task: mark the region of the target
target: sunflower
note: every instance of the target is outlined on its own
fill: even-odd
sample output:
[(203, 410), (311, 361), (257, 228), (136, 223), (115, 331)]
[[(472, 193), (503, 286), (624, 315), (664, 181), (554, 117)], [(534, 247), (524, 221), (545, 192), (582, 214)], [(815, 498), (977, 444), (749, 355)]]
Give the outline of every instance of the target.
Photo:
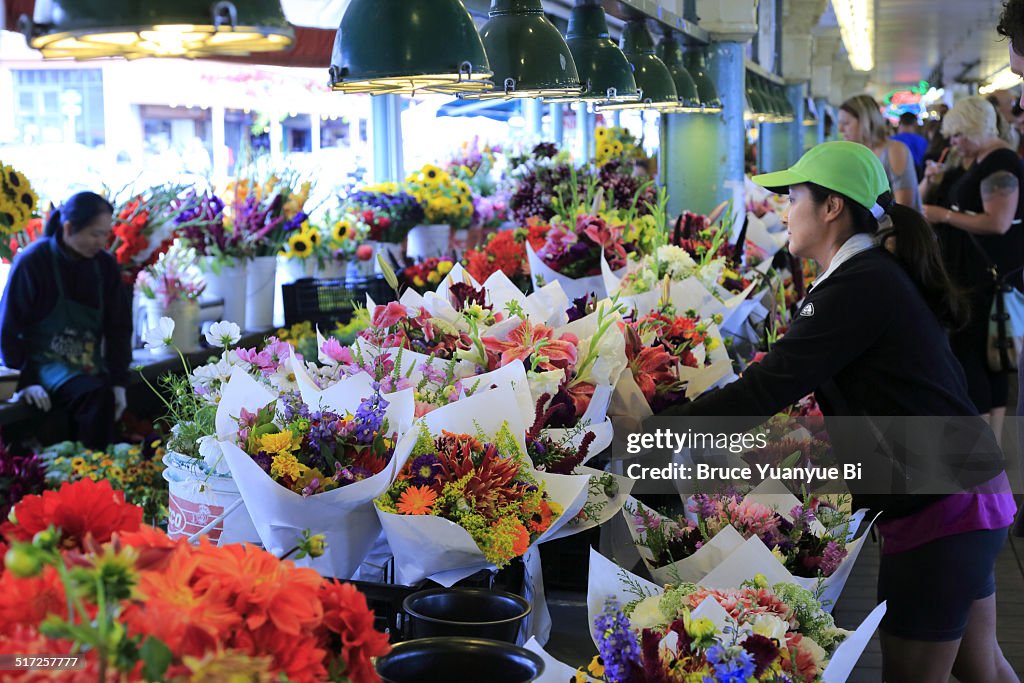
[(319, 246), (322, 240), (320, 232), (314, 228), (310, 228), (309, 230), (305, 231), (308, 238), (313, 248), (315, 248)]
[(298, 232), (288, 239), (288, 251), (290, 256), (294, 258), (306, 258), (312, 253), (313, 245), (308, 234), (303, 232)]
[(424, 515), (431, 514), (438, 495), (431, 488), (424, 486), (411, 486), (404, 491), (399, 498), (396, 508), (400, 514), (413, 515)]
[(351, 223), (346, 219), (344, 220), (340, 220), (336, 222), (332, 231), (332, 239), (336, 242), (340, 243), (345, 241), (351, 233)]

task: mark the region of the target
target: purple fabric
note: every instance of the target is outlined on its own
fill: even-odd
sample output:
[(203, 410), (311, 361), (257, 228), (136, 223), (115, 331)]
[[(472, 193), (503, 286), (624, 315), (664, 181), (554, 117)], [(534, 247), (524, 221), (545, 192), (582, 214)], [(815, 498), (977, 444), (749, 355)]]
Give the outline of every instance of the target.
[(994, 479), (963, 493), (951, 495), (907, 517), (878, 522), (878, 526), (884, 538), (883, 554), (892, 554), (906, 551), (941, 538), (972, 531), (1000, 529), (1012, 525), (1017, 509), (1005, 471)]

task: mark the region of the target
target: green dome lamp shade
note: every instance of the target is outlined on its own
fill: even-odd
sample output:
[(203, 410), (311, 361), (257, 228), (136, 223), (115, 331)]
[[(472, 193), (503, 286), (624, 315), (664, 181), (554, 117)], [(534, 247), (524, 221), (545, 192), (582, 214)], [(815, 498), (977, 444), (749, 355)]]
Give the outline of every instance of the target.
[(673, 78), (679, 98), (679, 113), (701, 113), (705, 111), (702, 107), (696, 84), (684, 65), (682, 47), (678, 40), (672, 34), (667, 33), (658, 45), (657, 55), (665, 64)]
[(392, 94), (411, 94), (422, 91), (451, 94), (492, 89), (491, 71), (483, 44), (470, 15), (460, 0), (352, 0), (343, 16), (336, 36), (330, 72), (330, 84), (333, 91), (345, 93)]
[(642, 98), (637, 102), (598, 105), (598, 111), (607, 111), (637, 109), (645, 109), (668, 113), (679, 110), (679, 100), (674, 81), (668, 68), (656, 55), (653, 37), (647, 27), (645, 19), (634, 19), (627, 22), (624, 28), (621, 41), (622, 51), (633, 67), (633, 75)]
[(491, 0), (489, 19), (479, 31), (493, 74), (493, 88), (477, 92), (460, 93), (460, 97), (468, 99), (555, 98), (582, 94), (582, 87), (575, 63), (569, 48), (559, 31), (546, 17), (540, 0)]
[(570, 14), (566, 39), (581, 81), (586, 88), (585, 92), (567, 98), (552, 98), (549, 102), (620, 102), (639, 101), (640, 95), (634, 78), (632, 66), (617, 44), (611, 40), (604, 9), (596, 0), (579, 0)]
[(696, 84), (701, 101), (706, 111), (721, 112), (722, 105), (714, 81), (710, 76), (708, 69), (705, 48), (692, 48), (687, 50), (684, 56), (684, 62), (687, 69)]
[(295, 42), (294, 30), (286, 21), (279, 0), (245, 0), (241, 2), (202, 0), (135, 0), (131, 2), (103, 0), (53, 0), (47, 3), (37, 2), (35, 22), (25, 15), (20, 18), (19, 25), (30, 46), (41, 51), (44, 58), (90, 59), (104, 57), (177, 57), (244, 56), (257, 52), (279, 51), (289, 48)]

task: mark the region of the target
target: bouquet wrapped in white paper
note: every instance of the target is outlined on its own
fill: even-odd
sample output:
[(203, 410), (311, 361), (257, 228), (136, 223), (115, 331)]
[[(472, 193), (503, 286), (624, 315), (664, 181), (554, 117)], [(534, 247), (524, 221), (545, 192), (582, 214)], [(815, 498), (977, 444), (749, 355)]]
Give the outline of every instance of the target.
[[(725, 587), (688, 583), (662, 588), (630, 573), (592, 550), (588, 586), (588, 622), (594, 625), (593, 636), (606, 669), (614, 671), (613, 677), (587, 679), (614, 681), (623, 669), (643, 669), (643, 665), (657, 665), (645, 658), (640, 647), (641, 637), (657, 641), (655, 652), (675, 653), (681, 645), (681, 635), (670, 627), (681, 620), (689, 642), (685, 673), (712, 675), (720, 669), (707, 660), (714, 658), (720, 666), (735, 657), (737, 668), (755, 657), (721, 647), (734, 643), (746, 652), (756, 652), (759, 660), (777, 664), (792, 680), (804, 683), (821, 680), (830, 683), (843, 683), (849, 676), (885, 612), (885, 603), (879, 604), (853, 633), (837, 627), (810, 591), (792, 583), (774, 579), (748, 567), (747, 578)], [(743, 674), (743, 680), (759, 680), (752, 671)], [(675, 656), (660, 661), (678, 661)]]
[(411, 390), (380, 396), (365, 374), (349, 378), (321, 392), (307, 385), (301, 391), (309, 403), (291, 396), (280, 399), (237, 368), (224, 389), (217, 416), (218, 443), (266, 550), (281, 556), (297, 546), (306, 530), (325, 536), (325, 552), (321, 557), (297, 560), (300, 565), (309, 566), (328, 576), (347, 579), (356, 571), (381, 531), (372, 500), (386, 490), (412, 450), (416, 434), (409, 432), (401, 439), (398, 430), (411, 426), (414, 406)]
[(549, 539), (581, 510), (587, 501), (589, 477), (547, 474), (533, 470), (528, 463), (524, 441), (525, 427), (518, 413), (507, 409), (516, 402), (509, 387), (501, 387), (431, 412), (420, 420), (410, 460), (393, 486), (376, 500), (377, 512), (395, 558), (397, 582), (410, 585), (427, 578), (447, 586), (482, 569), (493, 569), (525, 554), (533, 545)]
[[(564, 275), (550, 267), (539, 257), (527, 241), (526, 247), (528, 262), (535, 291), (552, 283), (558, 283), (570, 301), (593, 296), (599, 300), (607, 297), (610, 293), (606, 286), (606, 281), (604, 275), (597, 275), (575, 278)], [(625, 275), (626, 266), (613, 272), (620, 277)]]

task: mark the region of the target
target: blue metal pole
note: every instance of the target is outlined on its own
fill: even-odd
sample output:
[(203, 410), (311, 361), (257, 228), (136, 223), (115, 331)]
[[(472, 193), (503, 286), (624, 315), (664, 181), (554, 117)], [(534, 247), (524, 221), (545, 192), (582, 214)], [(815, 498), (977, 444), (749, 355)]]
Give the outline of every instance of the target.
[(372, 97), (371, 122), (371, 130), (374, 165), (372, 175), (374, 182), (399, 182), (404, 179), (401, 111), (400, 98), (396, 95), (382, 95)]
[(551, 104), (550, 111), (552, 122), (552, 137), (553, 141), (560, 149), (564, 141), (564, 105), (560, 104)]

